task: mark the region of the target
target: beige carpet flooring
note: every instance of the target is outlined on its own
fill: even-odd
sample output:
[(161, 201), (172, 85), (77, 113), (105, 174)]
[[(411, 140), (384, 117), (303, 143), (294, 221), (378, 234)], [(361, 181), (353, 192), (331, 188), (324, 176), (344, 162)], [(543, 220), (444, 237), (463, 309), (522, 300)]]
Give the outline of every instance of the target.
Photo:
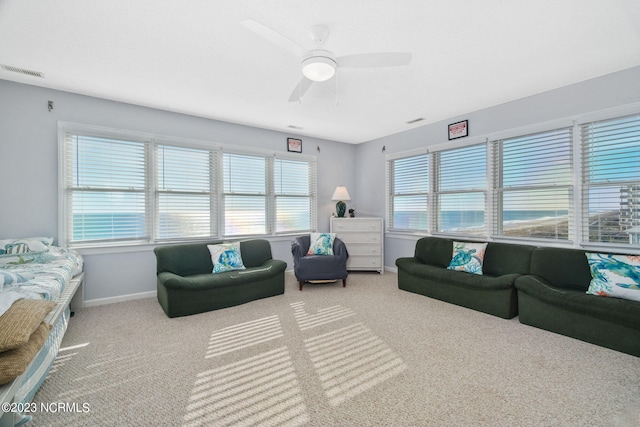
[(33, 401), (37, 403), (63, 403), (63, 410), (35, 413), (30, 426), (461, 426), (640, 426), (640, 358), (614, 351), (520, 324), (518, 319), (506, 320), (397, 289), (396, 274), (351, 273), (346, 289), (337, 283), (308, 285), (300, 292), (293, 276), (287, 272), (286, 294), (218, 311), (174, 319), (167, 318), (154, 298), (83, 309), (73, 317), (54, 368)]

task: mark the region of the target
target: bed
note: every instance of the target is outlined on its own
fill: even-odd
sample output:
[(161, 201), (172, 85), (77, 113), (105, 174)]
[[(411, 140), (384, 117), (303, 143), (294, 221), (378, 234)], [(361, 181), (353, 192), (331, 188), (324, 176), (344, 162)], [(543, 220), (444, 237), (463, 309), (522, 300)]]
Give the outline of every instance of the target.
[[(31, 419), (29, 415), (15, 410), (23, 407), (30, 402), (45, 379), (57, 355), (72, 312), (82, 307), (83, 295), (83, 257), (75, 251), (53, 245), (53, 239), (46, 236), (22, 239), (8, 239), (0, 240), (0, 320), (19, 301), (28, 304), (39, 304), (47, 307), (47, 312), (42, 321), (48, 330), (44, 341), (21, 374), (14, 379), (0, 385), (0, 403), (4, 405), (3, 409), (11, 408), (11, 411), (0, 411), (0, 427), (22, 425)], [(0, 353), (0, 364), (3, 354), (9, 353)]]

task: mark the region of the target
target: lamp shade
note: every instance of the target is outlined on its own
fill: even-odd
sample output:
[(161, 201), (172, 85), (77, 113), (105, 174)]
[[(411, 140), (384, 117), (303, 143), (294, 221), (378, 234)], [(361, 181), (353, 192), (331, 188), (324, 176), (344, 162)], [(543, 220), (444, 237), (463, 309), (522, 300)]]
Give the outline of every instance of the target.
[(302, 63), (302, 72), (305, 77), (313, 81), (320, 82), (325, 81), (334, 76), (336, 69), (336, 62), (330, 58), (322, 56), (314, 56), (304, 60)]
[(351, 200), (350, 196), (346, 187), (344, 186), (338, 186), (335, 190), (333, 195), (332, 198), (333, 201), (338, 201)]
[(344, 200), (351, 200), (350, 196), (346, 187), (342, 186), (338, 186), (334, 192), (333, 197), (332, 195), (332, 200), (337, 201), (336, 206), (337, 216), (343, 218), (341, 217), (345, 217), (346, 207)]

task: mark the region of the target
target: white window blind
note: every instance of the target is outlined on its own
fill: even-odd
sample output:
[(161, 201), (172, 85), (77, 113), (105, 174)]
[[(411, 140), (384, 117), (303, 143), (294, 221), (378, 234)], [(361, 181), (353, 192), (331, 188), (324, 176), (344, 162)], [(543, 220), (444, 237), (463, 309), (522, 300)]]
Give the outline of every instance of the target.
[(563, 128), (493, 142), (495, 203), (494, 208), (494, 223), (497, 227), (497, 235), (513, 237), (539, 238), (557, 240), (568, 240), (572, 224), (571, 208), (573, 199), (572, 172), (572, 128)]
[(583, 238), (584, 242), (624, 244), (639, 244), (640, 226), (640, 113), (632, 116), (581, 124), (582, 147), (583, 181), (582, 207), (583, 211)]
[(281, 233), (294, 232), (311, 230), (316, 222), (312, 215), (315, 202), (315, 163), (309, 162), (275, 158), (274, 163), (274, 174), (275, 220), (275, 233)]
[(156, 150), (156, 181), (157, 185), (156, 198), (156, 237), (160, 240), (216, 236), (216, 200), (214, 188), (214, 170), (216, 151), (178, 147), (166, 145), (157, 145)]
[(66, 211), (66, 239), (67, 243), (91, 242), (149, 241), (149, 228), (146, 193), (147, 181), (147, 166), (146, 162), (148, 143), (65, 133), (64, 152), (64, 192)]
[(182, 241), (247, 236), (260, 236), (315, 231), (317, 220), (316, 178), (317, 170), (315, 157), (283, 154), (248, 148), (243, 151), (234, 146), (231, 150), (217, 144), (200, 141), (173, 140), (172, 138), (62, 122), (59, 129), (60, 171), (60, 207), (59, 238), (62, 245), (92, 247), (143, 244), (172, 241)]
[(434, 157), (436, 188), (437, 213), (436, 217), (437, 231), (441, 232), (472, 235), (486, 235), (485, 212), (486, 184), (487, 180), (486, 155), (486, 144), (465, 147), (442, 151), (434, 153)]
[(223, 153), (223, 187), (224, 209), (224, 236), (259, 235), (267, 234), (267, 163), (265, 157), (231, 153)]
[(424, 154), (391, 160), (387, 161), (387, 207), (388, 229), (398, 231), (428, 231), (429, 164), (429, 154)]

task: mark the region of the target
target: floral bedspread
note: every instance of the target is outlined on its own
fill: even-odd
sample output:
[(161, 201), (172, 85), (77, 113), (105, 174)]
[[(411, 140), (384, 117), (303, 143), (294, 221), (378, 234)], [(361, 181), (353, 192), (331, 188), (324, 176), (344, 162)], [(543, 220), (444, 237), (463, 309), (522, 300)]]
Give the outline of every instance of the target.
[(4, 291), (13, 291), (23, 294), (25, 298), (54, 300), (58, 298), (72, 277), (83, 271), (83, 257), (75, 251), (56, 246), (47, 246), (45, 250), (36, 252), (6, 253), (0, 256), (0, 293)]

